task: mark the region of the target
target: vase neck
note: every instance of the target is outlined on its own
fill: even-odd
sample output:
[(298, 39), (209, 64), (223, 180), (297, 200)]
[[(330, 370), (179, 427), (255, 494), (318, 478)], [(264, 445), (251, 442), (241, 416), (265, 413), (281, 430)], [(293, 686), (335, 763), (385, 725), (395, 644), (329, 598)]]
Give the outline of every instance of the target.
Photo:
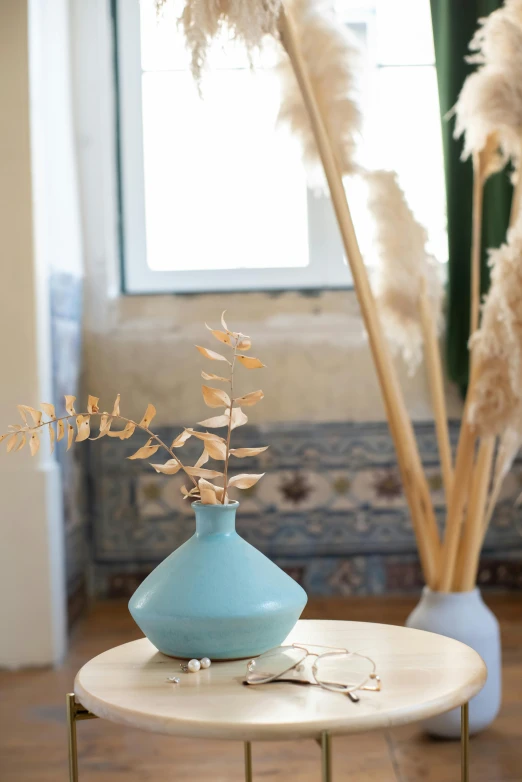
[(207, 537), (215, 535), (227, 535), (235, 532), (235, 523), (236, 511), (239, 503), (227, 505), (202, 505), (194, 502), (194, 506), (196, 517), (196, 537)]

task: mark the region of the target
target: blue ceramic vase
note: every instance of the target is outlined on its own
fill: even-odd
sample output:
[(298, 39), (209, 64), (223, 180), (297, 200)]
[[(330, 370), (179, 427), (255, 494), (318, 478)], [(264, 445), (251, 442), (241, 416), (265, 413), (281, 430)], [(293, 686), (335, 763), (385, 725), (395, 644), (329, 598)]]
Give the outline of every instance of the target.
[(237, 502), (226, 505), (204, 505), (195, 501), (196, 529), (194, 536), (176, 550), (149, 575), (136, 591), (129, 602), (129, 609), (138, 626), (159, 651), (167, 655), (182, 658), (197, 658), (207, 656), (214, 660), (253, 657), (281, 644), (299, 618), (307, 602), (306, 593), (297, 583), (266, 557), (238, 535), (235, 529)]

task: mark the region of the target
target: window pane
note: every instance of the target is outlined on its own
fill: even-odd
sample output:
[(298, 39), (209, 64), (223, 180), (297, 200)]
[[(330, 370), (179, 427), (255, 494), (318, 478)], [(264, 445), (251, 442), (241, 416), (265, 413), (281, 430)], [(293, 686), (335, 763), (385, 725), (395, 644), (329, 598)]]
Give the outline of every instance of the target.
[(447, 248), (443, 159), (436, 74), (433, 66), (402, 68), (391, 67), (378, 69), (375, 74), (365, 123), (364, 144), (364, 162), (368, 167), (394, 170), (398, 172), (401, 186), (416, 217), (429, 231), (429, 249), (442, 263), (448, 260)]
[(435, 61), (429, 0), (376, 0), (376, 40), (377, 62), (381, 64), (409, 65), (434, 64)]
[[(180, 9), (175, 3), (166, 3), (159, 19), (156, 14), (152, 0), (144, 0), (140, 5), (141, 55), (141, 66), (144, 71), (158, 71), (188, 69), (190, 65), (190, 55), (186, 46), (184, 36), (177, 24), (177, 15)], [(218, 40), (213, 42), (209, 52), (208, 64), (209, 70), (222, 69), (250, 68), (250, 64), (243, 46), (232, 39), (231, 34), (224, 31)], [(271, 46), (268, 40), (262, 58), (262, 64), (267, 67), (274, 59), (275, 45)], [(256, 67), (260, 62), (261, 58), (259, 55), (256, 59)]]
[(180, 71), (146, 73), (142, 76), (147, 257), (149, 267), (154, 270), (193, 270), (288, 267), (308, 266), (308, 231), (306, 182), (299, 148), (294, 139), (275, 129), (280, 100), (278, 80), (273, 72), (263, 71), (253, 74), (248, 70), (210, 72), (206, 78), (205, 100), (199, 99), (189, 72)]

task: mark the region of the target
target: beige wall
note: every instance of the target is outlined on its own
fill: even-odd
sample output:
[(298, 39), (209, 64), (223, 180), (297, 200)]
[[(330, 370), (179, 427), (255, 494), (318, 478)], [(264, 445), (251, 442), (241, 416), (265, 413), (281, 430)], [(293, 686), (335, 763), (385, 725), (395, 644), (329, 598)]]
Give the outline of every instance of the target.
[[(218, 344), (205, 329), (205, 321), (218, 326), (221, 310), (226, 308), (228, 322), (254, 339), (252, 353), (261, 357), (268, 368), (256, 371), (239, 370), (240, 388), (246, 390), (262, 387), (266, 396), (263, 403), (251, 411), (251, 421), (310, 421), (383, 420), (384, 414), (380, 392), (354, 292), (326, 292), (316, 297), (290, 293), (277, 296), (261, 294), (137, 297), (111, 300), (104, 296), (103, 269), (98, 269), (99, 285), (90, 277), (87, 289), (87, 315), (85, 341), (85, 388), (89, 392), (109, 400), (121, 391), (126, 411), (137, 416), (149, 401), (158, 408), (158, 422), (182, 421), (189, 424), (206, 414), (199, 389), (201, 368), (216, 372), (219, 364), (205, 359), (193, 348), (196, 343), (216, 348)], [(411, 416), (423, 420), (431, 418), (431, 407), (423, 367), (413, 379), (408, 376), (400, 358), (397, 363)], [(450, 392), (450, 414), (458, 416), (460, 405)]]

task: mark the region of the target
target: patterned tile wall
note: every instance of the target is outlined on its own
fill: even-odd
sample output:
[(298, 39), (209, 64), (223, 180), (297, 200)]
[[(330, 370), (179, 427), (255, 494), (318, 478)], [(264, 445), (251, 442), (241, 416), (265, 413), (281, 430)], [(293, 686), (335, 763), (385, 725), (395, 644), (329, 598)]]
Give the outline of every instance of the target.
[[(64, 394), (76, 394), (79, 380), (81, 349), (82, 279), (75, 275), (63, 272), (53, 272), (50, 280), (52, 353), (53, 357), (53, 397), (57, 409), (63, 409)], [(63, 488), (67, 591), (69, 605), (68, 616), (71, 623), (80, 614), (86, 599), (89, 546), (88, 541), (88, 520), (83, 508), (83, 469), (76, 459), (76, 452), (66, 455), (64, 448), (57, 448), (55, 452), (60, 463)]]
[[(239, 464), (235, 472), (266, 472), (264, 479), (251, 490), (241, 493), (237, 529), (245, 538), (294, 576), (311, 595), (338, 595), (417, 591), (422, 582), (407, 506), (401, 486), (394, 449), (385, 423), (321, 423), (243, 427), (236, 432), (237, 447), (253, 443), (270, 444), (270, 449), (258, 457)], [(182, 476), (163, 476), (153, 473), (145, 462), (125, 460), (141, 443), (137, 438), (123, 442), (106, 439), (88, 445), (85, 453), (93, 547), (92, 558), (94, 589), (99, 596), (129, 596), (144, 576), (193, 533), (194, 526), (192, 510), (181, 498)], [(483, 585), (522, 588), (522, 511), (513, 504), (522, 487), (522, 462), (518, 462), (507, 481), (495, 519), (487, 538), (480, 578)], [(420, 423), (415, 428), (439, 523), (443, 521), (445, 508), (433, 425)], [(190, 440), (183, 450), (187, 461), (197, 458), (201, 445)], [(179, 432), (179, 427), (166, 428), (159, 434), (167, 440)], [(451, 436), (454, 444), (458, 435), (458, 423), (451, 423)]]

